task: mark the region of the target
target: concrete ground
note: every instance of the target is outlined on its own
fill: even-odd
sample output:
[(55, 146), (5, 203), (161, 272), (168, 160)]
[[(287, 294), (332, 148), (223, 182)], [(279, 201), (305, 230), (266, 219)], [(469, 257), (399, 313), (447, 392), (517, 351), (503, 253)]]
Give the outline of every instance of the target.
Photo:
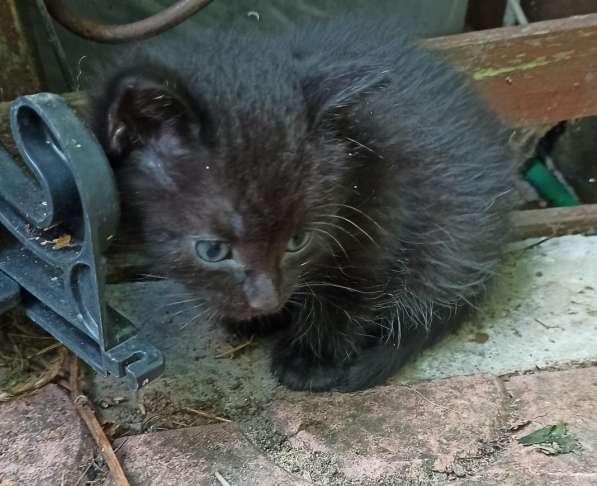
[[(355, 394), (296, 394), (277, 385), (268, 372), (267, 358), (269, 341), (262, 340), (234, 355), (217, 357), (239, 343), (219, 329), (188, 323), (191, 316), (163, 306), (164, 296), (178, 291), (171, 283), (120, 285), (111, 289), (111, 300), (120, 309), (143, 326), (144, 333), (162, 347), (169, 365), (166, 374), (137, 397), (131, 397), (124, 383), (90, 375), (88, 384), (103, 421), (118, 425), (117, 452), (133, 485), (289, 485), (293, 484), (346, 485), (458, 484), (469, 485), (597, 485), (597, 299), (597, 237), (568, 236), (541, 243), (529, 241), (516, 244), (491, 299), (476, 318), (426, 352), (383, 387)], [(76, 484), (92, 478), (89, 465), (95, 451), (66, 394), (53, 384), (32, 396), (0, 405), (0, 486), (23, 484)], [(565, 422), (577, 448), (570, 454), (548, 455), (518, 443), (517, 438), (558, 421)]]

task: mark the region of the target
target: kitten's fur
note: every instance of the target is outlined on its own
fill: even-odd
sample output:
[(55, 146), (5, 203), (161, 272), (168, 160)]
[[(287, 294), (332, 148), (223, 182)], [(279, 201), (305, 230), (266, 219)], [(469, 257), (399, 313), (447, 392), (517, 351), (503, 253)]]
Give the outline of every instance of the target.
[[(412, 354), (457, 320), (478, 299), (495, 269), (507, 231), (511, 166), (502, 128), (462, 78), (433, 54), (414, 47), (393, 23), (342, 20), (307, 26), (289, 34), (275, 35), (204, 32), (191, 41), (153, 45), (121, 60), (93, 96), (94, 129), (114, 164), (123, 197), (124, 226), (140, 236), (154, 258), (156, 272), (177, 278), (204, 302), (206, 313), (241, 322), (265, 316), (285, 332), (273, 354), (272, 369), (283, 383), (294, 389), (351, 391), (380, 383)], [(235, 260), (223, 266), (203, 263), (194, 252), (193, 237), (212, 236), (232, 244)], [(299, 253), (285, 253), (290, 237), (305, 228), (313, 234), (310, 244)]]

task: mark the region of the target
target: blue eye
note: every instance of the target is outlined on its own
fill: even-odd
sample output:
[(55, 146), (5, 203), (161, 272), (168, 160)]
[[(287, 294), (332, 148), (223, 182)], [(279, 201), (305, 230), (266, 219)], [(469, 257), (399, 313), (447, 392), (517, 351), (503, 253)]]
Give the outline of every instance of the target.
[(287, 252), (297, 252), (305, 247), (310, 242), (311, 236), (309, 232), (299, 232), (292, 237), (289, 241), (287, 247)]
[(229, 244), (215, 240), (201, 240), (196, 243), (195, 247), (198, 257), (208, 263), (214, 263), (229, 259), (232, 257), (231, 249)]

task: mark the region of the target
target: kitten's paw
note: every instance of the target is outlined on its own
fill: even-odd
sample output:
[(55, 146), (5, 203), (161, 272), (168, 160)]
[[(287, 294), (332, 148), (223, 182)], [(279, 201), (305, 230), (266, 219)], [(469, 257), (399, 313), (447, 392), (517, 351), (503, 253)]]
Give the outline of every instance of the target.
[(344, 374), (344, 370), (336, 366), (325, 365), (316, 361), (313, 357), (292, 349), (282, 350), (279, 347), (272, 360), (272, 370), (274, 374), (282, 384), (293, 390), (300, 391), (312, 391), (317, 392), (337, 389), (343, 378)]
[(288, 347), (279, 346), (272, 359), (272, 370), (282, 384), (293, 390), (353, 392), (384, 383), (388, 376), (403, 364), (413, 350), (408, 347), (398, 348), (384, 343), (361, 350), (350, 360), (340, 363), (326, 363), (316, 359), (313, 355)]

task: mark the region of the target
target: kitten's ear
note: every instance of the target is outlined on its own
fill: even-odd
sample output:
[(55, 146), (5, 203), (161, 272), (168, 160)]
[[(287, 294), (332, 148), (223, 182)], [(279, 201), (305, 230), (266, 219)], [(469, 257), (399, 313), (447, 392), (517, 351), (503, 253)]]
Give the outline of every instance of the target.
[(315, 126), (326, 114), (330, 114), (355, 102), (360, 96), (365, 95), (384, 85), (388, 80), (389, 69), (378, 66), (365, 65), (354, 63), (346, 63), (339, 65), (333, 65), (309, 73), (302, 82), (303, 91), (311, 117), (312, 122)]
[(110, 157), (117, 159), (123, 158), (134, 148), (145, 144), (152, 139), (165, 135), (180, 137), (188, 135), (194, 123), (192, 111), (184, 95), (170, 82), (142, 74), (129, 74), (113, 80), (105, 99), (107, 106), (102, 107), (103, 120), (96, 120), (96, 124), (101, 124), (102, 142), (106, 151)]

